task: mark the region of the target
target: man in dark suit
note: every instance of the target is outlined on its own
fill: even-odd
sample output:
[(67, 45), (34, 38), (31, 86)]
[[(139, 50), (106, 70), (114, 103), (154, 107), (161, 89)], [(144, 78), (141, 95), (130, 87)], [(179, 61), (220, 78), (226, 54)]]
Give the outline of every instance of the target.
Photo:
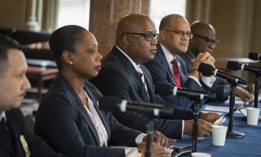
[[(156, 32), (155, 26), (151, 19), (147, 16), (139, 14), (129, 14), (120, 20), (116, 33), (116, 44), (106, 58), (102, 62), (102, 68), (98, 76), (92, 79), (91, 82), (95, 84), (104, 95), (111, 95), (116, 96), (122, 99), (144, 102), (155, 103), (167, 103), (159, 96), (154, 94), (152, 88), (153, 84), (151, 74), (142, 64), (153, 59), (156, 52), (156, 46), (158, 34)], [(174, 114), (170, 116), (165, 115), (161, 115), (161, 117), (166, 119), (154, 119), (155, 130), (160, 131), (169, 137), (177, 138), (181, 138), (183, 133), (186, 133), (191, 135), (192, 131), (193, 118), (194, 116), (191, 110), (184, 109), (173, 105), (174, 110)], [(117, 120), (129, 127), (142, 131), (146, 131), (146, 123), (147, 119), (140, 113), (129, 111), (125, 113), (115, 112), (113, 113)], [(211, 131), (211, 123), (200, 119), (199, 122), (199, 136), (208, 135)], [(202, 114), (202, 118), (209, 120), (214, 120), (220, 116), (213, 114)], [(187, 119), (186, 121), (178, 120), (165, 120), (168, 119)]]
[[(200, 53), (204, 52), (208, 52), (213, 55), (215, 48), (219, 42), (216, 38), (216, 32), (214, 28), (211, 24), (209, 24), (202, 22), (196, 21), (191, 24), (191, 31), (193, 35), (189, 42), (189, 49), (186, 53), (180, 54), (180, 55), (187, 66), (187, 70), (193, 69), (193, 66), (191, 60), (194, 60)], [(217, 86), (221, 86), (228, 85), (228, 82), (222, 78), (216, 77), (212, 84), (206, 84), (202, 78), (200, 80), (202, 83), (203, 88), (208, 91), (214, 91)], [(240, 87), (237, 87), (235, 91), (236, 96), (240, 97), (244, 102), (252, 103), (253, 101), (253, 96), (246, 90)]]
[[(171, 14), (164, 17), (161, 21), (159, 29), (160, 32), (159, 37), (159, 41), (157, 45), (157, 53), (152, 61), (150, 61), (144, 64), (149, 70), (151, 72), (154, 84), (157, 83), (164, 83), (179, 87), (192, 89), (197, 90), (204, 90), (199, 80), (199, 74), (197, 70), (198, 66), (200, 62), (213, 63), (214, 59), (209, 53), (202, 54), (193, 62), (191, 71), (187, 71), (187, 65), (183, 62), (181, 57), (177, 55), (186, 52), (188, 48), (189, 40), (192, 36), (189, 24), (185, 18), (180, 15), (176, 14)], [(168, 102), (189, 109), (193, 103), (186, 97), (185, 97), (171, 95), (162, 97)], [(177, 62), (177, 66), (172, 62), (176, 60)], [(175, 73), (175, 68), (178, 68), (178, 73)], [(181, 83), (179, 85), (178, 82), (180, 79)]]
[(21, 102), (25, 95), (27, 88), (28, 90), (31, 86), (26, 76), (27, 65), (25, 57), (18, 43), (12, 39), (6, 36), (0, 35), (0, 122), (0, 157), (14, 157), (12, 156), (26, 157), (33, 156), (38, 157), (59, 156), (52, 149), (37, 136), (30, 132), (25, 123), (24, 118), (21, 112), (18, 108), (21, 104)]

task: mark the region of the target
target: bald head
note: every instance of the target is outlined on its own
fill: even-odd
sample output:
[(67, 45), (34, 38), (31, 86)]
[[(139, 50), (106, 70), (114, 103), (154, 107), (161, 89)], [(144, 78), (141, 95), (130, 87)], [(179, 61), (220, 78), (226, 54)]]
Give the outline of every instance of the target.
[(206, 31), (207, 32), (211, 32), (215, 34), (216, 34), (214, 27), (210, 24), (204, 23), (205, 22), (195, 21), (197, 22), (193, 22), (191, 25), (191, 31), (193, 34), (204, 35)]
[[(146, 62), (153, 59), (156, 52), (156, 45), (157, 41), (155, 37), (156, 37), (156, 30), (155, 26), (153, 22), (148, 16), (140, 14), (133, 14), (133, 13), (127, 15), (121, 19), (117, 27), (116, 34), (116, 45), (128, 55), (132, 60), (138, 64)], [(149, 34), (149, 36), (146, 35)]]
[(116, 32), (116, 44), (118, 45), (120, 42), (122, 35), (128, 32), (140, 32), (146, 28), (146, 24), (149, 22), (154, 24), (152, 20), (147, 16), (142, 14), (138, 14), (132, 13), (133, 14), (128, 14), (122, 18), (118, 24)]
[(194, 54), (196, 56), (201, 52), (206, 52), (213, 53), (214, 50), (218, 42), (216, 39), (216, 32), (213, 26), (210, 24), (198, 21), (196, 21), (191, 24), (191, 31), (193, 35), (193, 37), (190, 41), (189, 46), (189, 48)]
[(169, 29), (173, 27), (173, 23), (175, 23), (175, 25), (177, 25), (181, 22), (179, 21), (184, 21), (184, 19), (187, 23), (187, 20), (182, 16), (178, 14), (172, 14), (168, 15), (164, 17), (163, 18), (160, 23), (159, 30)]

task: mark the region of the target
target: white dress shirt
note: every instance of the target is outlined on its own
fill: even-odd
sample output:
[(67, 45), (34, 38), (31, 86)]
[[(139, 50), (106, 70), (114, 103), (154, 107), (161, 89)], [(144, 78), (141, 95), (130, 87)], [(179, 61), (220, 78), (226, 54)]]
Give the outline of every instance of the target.
[[(108, 134), (105, 127), (98, 114), (94, 106), (93, 102), (88, 96), (87, 92), (86, 91), (86, 95), (88, 99), (89, 109), (84, 105), (85, 108), (93, 123), (97, 131), (99, 138), (100, 142), (100, 146), (109, 146), (107, 145), (108, 139)], [(137, 148), (135, 147), (120, 147), (125, 149), (125, 153), (126, 157), (137, 157), (139, 153)], [(138, 135), (135, 140), (136, 144), (138, 144), (142, 143), (143, 138), (147, 135), (143, 133), (142, 133)], [(119, 147), (115, 147), (118, 148), (120, 148)]]
[(5, 111), (2, 111), (0, 114), (0, 121), (1, 121), (3, 117), (6, 121), (6, 116)]

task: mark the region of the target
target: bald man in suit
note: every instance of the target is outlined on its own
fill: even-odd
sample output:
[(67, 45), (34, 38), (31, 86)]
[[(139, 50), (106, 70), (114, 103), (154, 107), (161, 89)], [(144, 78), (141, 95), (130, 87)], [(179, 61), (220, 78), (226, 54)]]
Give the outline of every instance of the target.
[[(187, 66), (187, 71), (188, 71), (193, 68), (191, 60), (194, 60), (199, 55), (203, 52), (208, 52), (213, 55), (215, 49), (219, 42), (216, 38), (216, 32), (214, 27), (210, 24), (198, 21), (196, 21), (191, 24), (191, 31), (193, 35), (189, 42), (189, 49), (186, 53), (180, 54), (180, 56), (184, 61)], [(228, 85), (228, 82), (224, 79), (217, 77), (216, 78), (211, 85), (209, 84), (204, 82), (204, 78), (200, 80), (202, 83), (203, 88), (208, 91), (215, 91), (215, 87), (216, 88), (220, 86)], [(235, 90), (235, 94), (239, 97), (246, 103), (246, 102), (250, 104), (254, 101), (253, 96), (246, 90), (242, 88), (237, 86)]]
[[(139, 14), (129, 14), (121, 19), (118, 25), (116, 33), (116, 44), (108, 55), (103, 59), (101, 70), (97, 77), (90, 80), (104, 94), (102, 95), (116, 96), (122, 99), (151, 103), (161, 103), (168, 104), (167, 102), (158, 95), (153, 92), (153, 86), (151, 74), (143, 64), (153, 59), (156, 53), (157, 34), (154, 23), (148, 16)], [(173, 105), (174, 111), (173, 115), (167, 115), (161, 114), (160, 119), (156, 118), (154, 120), (154, 129), (160, 131), (168, 137), (177, 138), (182, 138), (183, 133), (192, 135), (193, 113), (190, 109), (186, 109), (170, 104), (169, 105)], [(118, 112), (113, 112), (113, 115), (123, 124), (129, 127), (142, 131), (146, 131), (146, 124), (147, 120), (142, 113), (128, 111), (124, 113)], [(218, 115), (211, 113), (207, 114), (202, 114), (201, 117), (206, 120), (199, 119), (199, 136), (209, 135), (212, 124), (204, 120), (212, 121), (219, 117)]]

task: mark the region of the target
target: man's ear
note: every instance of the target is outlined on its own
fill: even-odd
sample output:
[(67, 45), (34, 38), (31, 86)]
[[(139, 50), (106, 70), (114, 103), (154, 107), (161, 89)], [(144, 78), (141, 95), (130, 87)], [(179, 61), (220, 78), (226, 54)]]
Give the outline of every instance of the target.
[(167, 34), (167, 32), (163, 30), (161, 30), (159, 32), (160, 34), (160, 38), (165, 39)]
[(129, 45), (130, 45), (132, 39), (131, 39), (130, 35), (126, 34), (122, 36), (123, 43), (128, 46)]
[(70, 65), (74, 64), (73, 63), (72, 57), (72, 53), (70, 51), (66, 50), (65, 49), (62, 53), (62, 60), (66, 63)]

